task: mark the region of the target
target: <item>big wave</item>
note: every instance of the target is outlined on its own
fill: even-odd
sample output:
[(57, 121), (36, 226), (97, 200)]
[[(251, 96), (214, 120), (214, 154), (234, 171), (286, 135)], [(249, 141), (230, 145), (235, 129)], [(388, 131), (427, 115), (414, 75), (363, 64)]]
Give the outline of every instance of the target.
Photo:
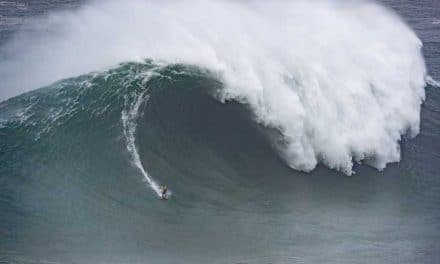
[(23, 31), (1, 50), (3, 60), (0, 64), (0, 77), (3, 82), (2, 98), (6, 98), (60, 79), (110, 67), (123, 61), (141, 61), (148, 57), (159, 63), (183, 63), (207, 69), (225, 84), (216, 97), (222, 101), (233, 100), (248, 105), (260, 124), (279, 131), (282, 138), (275, 138), (274, 143), (281, 156), (291, 168), (304, 171), (312, 171), (319, 162), (350, 175), (353, 171), (353, 163), (364, 161), (378, 169), (385, 169), (386, 163), (400, 161), (400, 142), (403, 135), (415, 136), (419, 132), (420, 110), (424, 97), (426, 70), (421, 50), (422, 44), (418, 37), (401, 19), (385, 8), (373, 2), (319, 1), (299, 1), (244, 2), (222, 1), (111, 1), (91, 3), (76, 11), (57, 13), (30, 22)]

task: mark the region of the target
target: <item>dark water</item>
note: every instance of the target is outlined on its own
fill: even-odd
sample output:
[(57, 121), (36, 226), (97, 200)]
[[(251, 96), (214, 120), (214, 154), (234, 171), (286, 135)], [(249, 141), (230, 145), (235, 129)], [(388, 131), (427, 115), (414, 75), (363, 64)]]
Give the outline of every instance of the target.
[[(71, 78), (0, 103), (0, 262), (13, 263), (346, 263), (440, 263), (440, 154), (440, 90), (428, 84), (422, 112), (421, 132), (416, 138), (402, 141), (402, 161), (381, 172), (367, 166), (356, 166), (356, 176), (349, 177), (321, 166), (311, 173), (301, 173), (288, 168), (276, 153), (267, 135), (273, 132), (256, 124), (246, 106), (233, 102), (219, 103), (213, 96), (223, 86), (209, 73), (183, 65), (157, 66), (152, 60), (141, 63), (125, 63), (110, 71)], [(430, 76), (440, 80), (440, 23), (440, 3), (433, 1), (386, 1), (407, 20), (424, 42), (424, 52)], [(123, 133), (121, 114), (141, 99), (136, 131), (136, 143), (142, 163), (157, 182), (168, 184), (174, 193), (168, 202), (158, 200), (132, 162)], [(53, 9), (75, 8), (79, 3), (71, 1), (23, 1), (0, 5), (1, 19), (8, 21), (44, 14)], [(17, 28), (18, 23), (0, 24), (0, 41), (4, 43)], [(143, 72), (155, 73), (146, 79)]]

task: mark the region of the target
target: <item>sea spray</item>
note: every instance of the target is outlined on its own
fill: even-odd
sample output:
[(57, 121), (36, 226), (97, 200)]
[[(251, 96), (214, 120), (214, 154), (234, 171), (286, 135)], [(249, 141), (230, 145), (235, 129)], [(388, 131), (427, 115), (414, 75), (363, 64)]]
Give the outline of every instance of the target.
[(121, 114), (121, 118), (123, 126), (123, 132), (126, 142), (126, 147), (130, 155), (132, 163), (137, 167), (142, 174), (145, 180), (149, 185), (154, 192), (159, 196), (161, 195), (159, 186), (143, 167), (135, 142), (135, 137), (137, 124), (137, 120), (139, 116), (139, 108), (143, 103), (147, 103), (149, 98), (147, 94), (147, 88), (143, 92), (134, 92), (132, 101), (129, 100), (129, 96), (126, 96), (125, 101), (125, 107)]
[(238, 101), (248, 105), (254, 112), (256, 120), (266, 126), (277, 129), (283, 137), (276, 146), (281, 156), (291, 168), (306, 171), (313, 170), (319, 162), (348, 174), (352, 174), (353, 163), (365, 161), (378, 169), (385, 169), (386, 163), (400, 161), (400, 141), (403, 135), (415, 136), (419, 132), (421, 104), (425, 96), (424, 92), (426, 69), (421, 51), (422, 43), (412, 30), (395, 14), (376, 3), (360, 1), (240, 1), (133, 1), (94, 2), (75, 12), (56, 13), (35, 22), (2, 49), (5, 60), (0, 65), (0, 76), (4, 89), (2, 96), (6, 97), (63, 78), (106, 68), (124, 61), (139, 61), (148, 58), (161, 62), (191, 64), (206, 68), (216, 74), (226, 84), (219, 99)]

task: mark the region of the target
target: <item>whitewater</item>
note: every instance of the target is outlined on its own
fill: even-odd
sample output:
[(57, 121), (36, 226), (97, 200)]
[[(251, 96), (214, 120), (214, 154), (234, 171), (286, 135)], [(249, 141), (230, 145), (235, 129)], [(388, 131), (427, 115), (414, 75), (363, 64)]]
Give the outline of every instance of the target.
[[(269, 2), (197, 1), (133, 1), (95, 2), (73, 11), (56, 12), (46, 17), (30, 20), (12, 40), (1, 48), (0, 74), (3, 99), (46, 85), (61, 79), (95, 71), (104, 71), (122, 62), (141, 62), (145, 59), (152, 59), (158, 63), (194, 65), (207, 70), (224, 83), (224, 87), (216, 92), (216, 98), (223, 102), (236, 101), (248, 106), (252, 111), (257, 122), (278, 132), (280, 136), (272, 139), (274, 147), (285, 162), (293, 169), (309, 172), (320, 163), (349, 175), (353, 174), (353, 164), (364, 162), (380, 170), (384, 169), (388, 163), (400, 161), (400, 143), (404, 136), (413, 137), (419, 133), (421, 105), (424, 99), (427, 73), (421, 50), (423, 44), (413, 31), (394, 13), (374, 2), (328, 1), (273, 1)], [(122, 117), (128, 149), (148, 182), (149, 177), (140, 164), (134, 144), (135, 121), (139, 105), (134, 104)], [(157, 184), (149, 180), (152, 187), (157, 191)]]
[[(135, 140), (135, 135), (137, 124), (137, 120), (139, 116), (139, 109), (142, 103), (148, 102), (148, 96), (145, 95), (147, 90), (143, 91), (143, 92), (136, 96), (134, 102), (125, 107), (128, 109), (124, 109), (121, 114), (121, 118), (123, 126), (123, 130), (124, 136), (126, 140), (127, 145), (127, 149), (130, 154), (132, 158), (133, 163), (139, 170), (142, 174), (145, 180), (154, 191), (159, 197), (161, 194), (159, 186), (153, 179), (145, 170), (140, 159), (139, 153), (136, 147)], [(125, 100), (128, 101), (128, 99)]]

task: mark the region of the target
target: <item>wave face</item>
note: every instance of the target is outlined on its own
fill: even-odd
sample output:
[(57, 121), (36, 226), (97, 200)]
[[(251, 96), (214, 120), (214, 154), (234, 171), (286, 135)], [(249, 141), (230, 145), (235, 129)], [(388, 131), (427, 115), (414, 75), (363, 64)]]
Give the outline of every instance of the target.
[[(158, 65), (149, 60), (142, 63), (125, 63), (113, 69), (99, 73), (94, 73), (59, 81), (47, 87), (5, 101), (0, 104), (0, 128), (2, 139), (2, 153), (0, 162), (4, 170), (2, 175), (13, 173), (10, 169), (19, 166), (25, 160), (33, 160), (32, 155), (41, 156), (44, 164), (53, 159), (58, 160), (53, 165), (64, 164), (66, 174), (77, 174), (71, 166), (93, 163), (98, 160), (95, 156), (99, 156), (112, 145), (112, 151), (119, 163), (129, 161), (132, 166), (125, 165), (121, 175), (134, 174), (142, 175), (147, 185), (160, 197), (159, 184), (144, 168), (144, 164), (151, 164), (150, 159), (157, 159), (157, 156), (181, 155), (181, 151), (174, 148), (176, 138), (192, 143), (183, 148), (204, 148), (199, 141), (204, 138), (223, 136), (228, 134), (229, 126), (221, 127), (215, 132), (207, 126), (201, 134), (189, 128), (197, 126), (203, 116), (193, 112), (195, 106), (201, 106), (196, 110), (214, 119), (219, 106), (226, 106), (214, 99), (214, 94), (224, 86), (213, 77), (211, 73), (191, 66), (179, 65)], [(225, 124), (232, 121), (227, 117), (227, 113), (247, 117), (240, 126), (236, 123), (235, 128), (239, 129), (247, 126), (252, 119), (245, 107), (241, 105), (241, 110), (227, 110), (221, 115), (217, 114), (220, 123)], [(93, 168), (97, 174), (91, 178), (103, 178), (106, 170), (121, 170), (110, 165), (115, 162), (107, 160), (107, 165)], [(250, 137), (257, 132), (249, 132), (245, 134), (238, 134), (237, 137)], [(236, 151), (247, 148), (236, 142)], [(13, 152), (20, 158), (11, 157), (7, 154)], [(53, 146), (50, 151), (45, 150), (49, 145)], [(52, 170), (48, 163), (46, 170)], [(230, 137), (225, 137), (224, 142), (226, 143)], [(57, 177), (50, 173), (50, 177)]]
[[(352, 263), (353, 251), (371, 248), (373, 243), (380, 244), (368, 256), (379, 261), (391, 251), (401, 252), (405, 259), (416, 260), (420, 253), (413, 251), (430, 243), (436, 248), (435, 224), (431, 220), (439, 200), (435, 167), (427, 169), (425, 164), (431, 153), (420, 155), (415, 144), (404, 162), (382, 174), (363, 166), (357, 168), (363, 177), (348, 178), (321, 167), (306, 176), (287, 167), (278, 157), (273, 139), (282, 136), (278, 131), (255, 122), (252, 106), (235, 101), (219, 102), (218, 97), (226, 87), (215, 74), (197, 67), (179, 64), (167, 65), (147, 61), (143, 63), (125, 63), (113, 69), (59, 81), (45, 88), (33, 91), (0, 103), (0, 228), (3, 232), (0, 241), (0, 259), (5, 262), (33, 263), (37, 262), (104, 263), (148, 262), (163, 263), (205, 263), (214, 258), (216, 263), (258, 263), (262, 261), (288, 263), (300, 261), (315, 263), (328, 258), (328, 252), (342, 263)], [(156, 198), (159, 184), (167, 184), (174, 193), (167, 203)], [(316, 253), (310, 241), (325, 249), (324, 254)], [(391, 237), (397, 241), (385, 247), (381, 245)], [(347, 243), (332, 243), (337, 236)], [(297, 252), (304, 252), (310, 257), (296, 257)], [(287, 245), (287, 249), (280, 253), (279, 249)], [(434, 151), (428, 145), (424, 151)], [(427, 177), (419, 177), (421, 170)], [(423, 241), (416, 240), (421, 236), (426, 237)], [(411, 231), (402, 235), (402, 229)]]
[[(264, 126), (277, 130), (282, 137), (275, 137), (274, 142), (280, 155), (291, 168), (304, 171), (312, 171), (319, 162), (350, 175), (353, 171), (353, 162), (365, 162), (381, 170), (389, 163), (401, 160), (399, 142), (404, 134), (414, 137), (419, 131), (420, 107), (423, 100), (426, 71), (421, 51), (421, 42), (409, 27), (396, 16), (384, 8), (372, 2), (299, 1), (280, 1), (268, 2), (196, 1), (165, 2), (141, 1), (94, 3), (74, 12), (59, 13), (40, 20), (29, 30), (16, 36), (14, 41), (2, 48), (4, 60), (0, 65), (0, 74), (7, 96), (63, 78), (102, 69), (124, 61), (141, 61), (146, 58), (152, 58), (158, 63), (195, 65), (211, 72), (225, 86), (215, 94), (220, 101), (236, 101), (246, 105), (252, 110), (255, 120)], [(127, 117), (129, 127), (132, 117)]]

